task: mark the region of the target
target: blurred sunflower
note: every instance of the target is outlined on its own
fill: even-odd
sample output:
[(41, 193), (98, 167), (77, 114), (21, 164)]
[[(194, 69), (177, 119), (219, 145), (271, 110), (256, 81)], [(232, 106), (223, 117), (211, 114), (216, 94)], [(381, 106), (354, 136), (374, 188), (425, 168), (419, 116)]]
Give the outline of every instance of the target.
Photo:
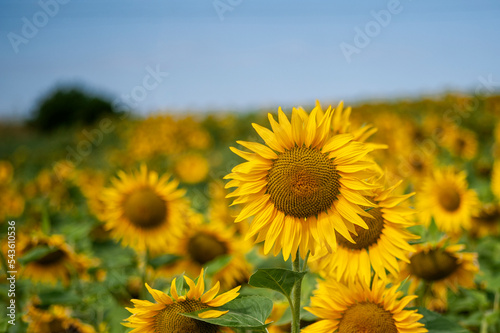
[[(202, 269), (196, 284), (189, 277), (183, 276), (189, 287), (189, 291), (185, 295), (179, 296), (176, 286), (176, 279), (172, 280), (170, 291), (170, 296), (158, 290), (153, 289), (146, 283), (146, 287), (155, 300), (156, 304), (146, 300), (141, 300), (133, 299), (134, 308), (126, 308), (132, 314), (123, 325), (135, 329), (130, 332), (150, 333), (179, 333), (183, 332), (198, 333), (217, 333), (222, 327), (180, 315), (179, 313), (187, 313), (199, 310), (208, 309), (219, 307), (229, 302), (237, 297), (240, 286), (216, 297), (220, 287), (218, 283), (204, 294), (205, 289), (204, 278)], [(199, 314), (199, 318), (217, 318), (229, 311), (209, 310)]]
[(106, 179), (103, 172), (95, 170), (78, 170), (73, 177), (73, 181), (80, 190), (87, 201), (87, 205), (91, 213), (101, 220), (104, 219), (105, 204), (101, 195), (102, 191), (103, 191)]
[(472, 221), (470, 233), (474, 236), (478, 238), (487, 237), (485, 236), (493, 235), (495, 236), (500, 234), (500, 205), (492, 203), (488, 203), (486, 204), (482, 204), (480, 209), (477, 213), (472, 216)]
[[(235, 225), (234, 220), (241, 210), (239, 207), (230, 205), (230, 200), (226, 198), (228, 191), (224, 188), (224, 184), (221, 180), (216, 180), (209, 183), (209, 194), (210, 200), (208, 210), (208, 216), (209, 220), (217, 220), (222, 222), (227, 225)], [(243, 223), (237, 223), (236, 226), (240, 234), (244, 234), (248, 230), (248, 226)]]
[(208, 175), (210, 167), (207, 159), (201, 155), (196, 153), (190, 153), (182, 156), (175, 162), (175, 172), (179, 179), (183, 182), (189, 184), (195, 184), (204, 181)]
[[(27, 255), (36, 256), (27, 263), (21, 266), (20, 275), (24, 278), (28, 278), (35, 282), (40, 282), (54, 284), (60, 281), (65, 285), (69, 284), (72, 275), (78, 275), (80, 279), (88, 279), (87, 271), (91, 266), (95, 266), (97, 262), (83, 255), (76, 254), (70, 246), (65, 241), (63, 235), (55, 235), (47, 236), (40, 233), (30, 236), (25, 236), (20, 234), (18, 246), (20, 258)], [(38, 251), (38, 255), (34, 255), (34, 251)]]
[(34, 304), (29, 304), (26, 313), (23, 317), (23, 320), (28, 323), (27, 333), (96, 333), (95, 329), (90, 325), (82, 323), (79, 319), (71, 317), (71, 311), (68, 309), (58, 305), (52, 305), (46, 310), (39, 309)]
[(180, 256), (180, 258), (172, 264), (158, 268), (157, 274), (163, 276), (170, 276), (185, 272), (189, 275), (197, 274), (208, 263), (225, 256), (230, 256), (229, 262), (217, 272), (212, 278), (220, 283), (222, 290), (227, 290), (244, 283), (247, 283), (250, 276), (250, 268), (244, 256), (251, 250), (251, 244), (247, 241), (245, 241), (235, 234), (235, 229), (233, 225), (226, 225), (220, 221), (214, 220), (209, 223), (203, 223), (201, 216), (197, 215), (190, 218), (187, 222), (187, 227), (175, 245), (172, 254)]
[(477, 137), (475, 133), (469, 130), (455, 126), (445, 127), (445, 130), (443, 134), (442, 141), (443, 146), (449, 150), (451, 154), (465, 160), (471, 160), (476, 156), (477, 152), (478, 144)]
[(304, 333), (318, 333), (347, 332), (351, 333), (360, 332), (385, 333), (422, 333), (427, 331), (422, 323), (418, 322), (423, 316), (417, 313), (417, 310), (404, 310), (408, 303), (418, 296), (407, 296), (400, 299), (402, 292), (398, 291), (399, 285), (395, 285), (390, 288), (386, 289), (385, 282), (379, 279), (375, 279), (371, 287), (364, 283), (354, 284), (347, 286), (333, 280), (320, 283), (311, 300), (311, 306), (304, 308), (319, 317), (319, 321), (300, 330)]
[(0, 186), (7, 184), (12, 180), (13, 174), (13, 167), (11, 163), (9, 161), (5, 160), (0, 160)]
[(325, 246), (330, 253), (336, 250), (335, 230), (348, 236), (348, 231), (355, 233), (354, 225), (358, 225), (366, 229), (367, 225), (360, 216), (371, 218), (370, 214), (361, 209), (359, 205), (374, 207), (375, 205), (364, 197), (377, 186), (363, 180), (373, 176), (376, 166), (365, 158), (370, 151), (363, 143), (354, 141), (354, 136), (350, 134), (332, 135), (331, 122), (335, 111), (330, 108), (320, 117), (320, 107), (316, 106), (309, 115), (303, 110), (293, 108), (291, 123), (280, 108), (278, 124), (270, 113), (268, 117), (273, 131), (256, 124), (252, 126), (267, 144), (239, 141), (238, 143), (252, 151), (251, 154), (232, 147), (232, 151), (248, 161), (235, 167), (224, 179), (232, 179), (225, 187), (238, 187), (227, 197), (238, 197), (232, 204), (246, 204), (234, 222), (240, 222), (251, 216), (255, 215), (246, 238), (258, 235), (256, 242), (264, 241), (264, 253), (266, 254), (274, 247), (274, 256), (282, 250), (285, 261), (291, 254), (294, 261), (299, 248), (303, 258), (309, 250), (314, 255), (317, 246)]
[(23, 214), (26, 204), (25, 200), (22, 194), (13, 184), (10, 184), (0, 187), (1, 194), (0, 197), (0, 218), (3, 223), (8, 217), (13, 218), (21, 216)]
[(148, 250), (152, 255), (169, 251), (174, 238), (179, 235), (183, 215), (188, 208), (187, 202), (183, 198), (185, 191), (177, 189), (178, 181), (169, 181), (169, 175), (159, 176), (156, 172), (147, 170), (146, 166), (142, 165), (137, 173), (127, 174), (122, 171), (118, 173), (118, 177), (112, 180), (113, 186), (104, 190), (102, 199), (105, 203), (105, 210), (103, 214), (106, 229), (110, 231), (114, 238), (121, 240), (122, 244), (140, 251)]
[(47, 199), (51, 207), (52, 207), (58, 210), (64, 209), (68, 210), (74, 208), (74, 202), (70, 199), (70, 195), (67, 184), (63, 178), (52, 169), (42, 169), (38, 174), (35, 180), (36, 195)]
[(500, 201), (500, 159), (495, 159), (495, 160), (493, 164), (493, 168), (491, 178), (491, 189), (496, 199)]
[(378, 189), (374, 191), (375, 196), (367, 198), (378, 205), (367, 212), (373, 217), (371, 218), (362, 217), (367, 224), (369, 228), (364, 230), (358, 226), (355, 227), (357, 234), (352, 233), (348, 235), (350, 239), (345, 238), (342, 234), (336, 233), (338, 247), (336, 252), (329, 254), (322, 251), (325, 255), (313, 258), (312, 263), (314, 268), (314, 261), (318, 258), (317, 267), (328, 276), (345, 283), (354, 283), (358, 278), (368, 285), (372, 277), (372, 268), (377, 276), (386, 281), (386, 269), (396, 278), (399, 273), (398, 259), (409, 262), (407, 258), (408, 252), (414, 251), (413, 246), (409, 245), (408, 241), (420, 238), (405, 229), (415, 224), (406, 218), (415, 212), (409, 208), (398, 205), (414, 194), (400, 195), (394, 195), (393, 192), (401, 182), (395, 185), (387, 189)]
[(411, 283), (409, 289), (409, 293), (414, 293), (420, 284), (422, 282), (429, 285), (429, 295), (424, 295), (424, 300), (425, 306), (432, 310), (436, 310), (441, 311), (446, 309), (447, 305), (447, 294), (448, 288), (457, 293), (459, 285), (466, 288), (475, 288), (474, 277), (479, 270), (476, 253), (471, 253), (461, 252), (466, 246), (461, 244), (449, 245), (446, 244), (446, 238), (435, 244), (426, 243), (418, 245), (415, 253), (409, 254), (410, 264), (403, 264), (400, 276), (402, 280), (408, 278)]
[(466, 173), (463, 171), (456, 173), (451, 167), (435, 170), (432, 177), (429, 177), (424, 180), (421, 190), (417, 192), (417, 205), (422, 223), (427, 226), (433, 217), (438, 228), (443, 231), (455, 235), (459, 234), (461, 228), (470, 229), (471, 223), (471, 215), (475, 213), (478, 203), (477, 195), (474, 190), (469, 190), (466, 178)]

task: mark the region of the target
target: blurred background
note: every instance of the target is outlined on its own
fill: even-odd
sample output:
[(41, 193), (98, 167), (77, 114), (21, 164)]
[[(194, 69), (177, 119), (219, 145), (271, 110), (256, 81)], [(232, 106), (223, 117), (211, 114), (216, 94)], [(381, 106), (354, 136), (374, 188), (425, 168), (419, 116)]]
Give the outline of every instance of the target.
[[(496, 84), (488, 89), (498, 89), (500, 77), (498, 32), (500, 28), (500, 2), (491, 0), (474, 1), (352, 1), (348, 2), (314, 1), (271, 1), (219, 0), (178, 1), (92, 0), (83, 2), (67, 0), (51, 1), (3, 0), (0, 5), (0, 50), (0, 85), (2, 92), (0, 115), (1, 119), (24, 119), (36, 108), (41, 99), (58, 87), (78, 85), (102, 95), (143, 115), (159, 109), (203, 111), (221, 109), (235, 111), (269, 107), (310, 104), (316, 99), (326, 102), (344, 100), (350, 103), (377, 98), (413, 97), (450, 91), (472, 91), (490, 76)], [(150, 71), (163, 73), (157, 80), (148, 81), (150, 89), (139, 89)]]

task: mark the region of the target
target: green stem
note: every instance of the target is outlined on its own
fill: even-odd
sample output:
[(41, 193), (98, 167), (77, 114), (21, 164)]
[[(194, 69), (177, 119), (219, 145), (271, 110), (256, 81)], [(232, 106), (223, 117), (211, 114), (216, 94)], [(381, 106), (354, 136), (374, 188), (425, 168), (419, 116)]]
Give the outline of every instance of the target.
[(500, 292), (498, 291), (497, 290), (494, 297), (493, 310), (493, 311), (497, 311), (499, 309), (500, 299)]
[[(301, 299), (301, 288), (302, 280), (298, 280), (293, 287), (292, 292), (292, 305), (291, 309), (292, 311), (292, 320), (291, 333), (300, 333), (300, 321)], [(297, 251), (296, 257), (292, 264), (292, 270), (296, 272), (300, 272), (300, 258), (299, 251)]]
[(146, 299), (148, 293), (146, 288), (144, 284), (148, 282), (147, 277), (147, 269), (149, 258), (149, 253), (147, 249), (146, 249), (143, 255), (143, 261), (141, 264), (142, 274), (141, 279), (142, 277), (142, 284), (141, 293), (142, 299)]

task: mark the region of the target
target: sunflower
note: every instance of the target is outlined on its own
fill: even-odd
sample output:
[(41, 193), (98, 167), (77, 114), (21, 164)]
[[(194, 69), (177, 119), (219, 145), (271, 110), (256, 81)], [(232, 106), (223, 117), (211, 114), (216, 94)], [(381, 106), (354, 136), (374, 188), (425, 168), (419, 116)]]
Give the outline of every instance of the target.
[[(331, 120), (331, 127), (333, 134), (344, 134), (349, 133), (353, 135), (353, 140), (363, 142), (367, 141), (370, 137), (379, 130), (372, 124), (366, 124), (363, 126), (354, 129), (350, 120), (352, 109), (351, 107), (344, 108), (344, 104), (342, 100), (336, 107)], [(387, 145), (383, 144), (371, 143), (367, 143), (366, 146), (372, 149), (386, 149)], [(318, 112), (321, 117), (324, 113), (319, 102), (320, 101), (316, 101), (316, 107), (320, 109)]]
[(199, 183), (203, 181), (207, 178), (210, 168), (209, 162), (206, 158), (199, 154), (195, 153), (190, 153), (182, 156), (176, 161), (175, 166), (175, 172), (179, 179), (183, 182), (189, 184), (194, 184)]
[(76, 254), (73, 250), (65, 241), (63, 235), (55, 235), (47, 236), (40, 233), (30, 236), (20, 236), (18, 245), (19, 251), (19, 256), (22, 257), (35, 250), (39, 250), (41, 252), (39, 256), (21, 267), (20, 275), (33, 281), (54, 284), (60, 281), (65, 285), (69, 284), (72, 275), (78, 275), (80, 279), (88, 279), (87, 270), (91, 267), (96, 265), (97, 261), (80, 254)]
[(256, 242), (264, 241), (264, 253), (266, 254), (274, 247), (274, 256), (282, 250), (285, 261), (291, 254), (294, 261), (299, 248), (302, 258), (310, 250), (313, 255), (317, 246), (324, 246), (331, 252), (335, 251), (335, 230), (345, 235), (350, 231), (355, 233), (354, 225), (358, 225), (366, 229), (368, 225), (360, 216), (371, 218), (370, 214), (361, 209), (359, 205), (374, 207), (375, 205), (363, 196), (377, 186), (364, 180), (375, 173), (375, 164), (364, 158), (371, 151), (361, 142), (354, 141), (354, 136), (349, 133), (334, 135), (331, 129), (331, 123), (334, 110), (329, 109), (321, 116), (320, 107), (316, 106), (309, 115), (303, 110), (293, 108), (291, 123), (280, 108), (278, 123), (271, 114), (267, 114), (273, 131), (256, 124), (252, 126), (267, 144), (239, 141), (237, 142), (253, 152), (245, 152), (232, 147), (231, 150), (248, 161), (235, 167), (224, 179), (232, 179), (225, 187), (238, 187), (227, 197), (238, 197), (232, 204), (246, 204), (234, 222), (240, 222), (251, 216), (255, 216), (246, 238), (258, 235)]
[(4, 186), (0, 186), (1, 195), (0, 198), (0, 218), (2, 222), (9, 218), (15, 218), (21, 216), (24, 211), (26, 203), (23, 195), (13, 183)]
[[(170, 291), (170, 296), (158, 290), (153, 289), (146, 283), (146, 287), (155, 300), (156, 304), (146, 300), (141, 300), (133, 299), (134, 307), (126, 309), (133, 314), (122, 325), (135, 329), (130, 332), (153, 333), (179, 333), (184, 332), (197, 333), (214, 333), (219, 331), (220, 327), (215, 325), (200, 321), (180, 315), (180, 313), (187, 313), (199, 310), (219, 307), (229, 302), (237, 297), (240, 286), (216, 297), (220, 287), (218, 283), (204, 294), (205, 285), (204, 283), (203, 268), (196, 284), (189, 277), (183, 276), (189, 287), (189, 291), (185, 295), (179, 296), (176, 287), (176, 279), (172, 280)], [(209, 310), (200, 314), (199, 317), (208, 318), (217, 318), (229, 311)]]
[(356, 226), (357, 235), (353, 233), (349, 235), (353, 239), (346, 239), (343, 235), (336, 233), (338, 247), (336, 252), (319, 257), (317, 264), (321, 271), (337, 280), (347, 283), (353, 283), (358, 279), (362, 280), (365, 284), (369, 284), (372, 276), (372, 267), (376, 275), (386, 280), (386, 269), (396, 278), (399, 273), (398, 259), (410, 262), (407, 258), (407, 253), (415, 250), (407, 241), (420, 238), (405, 229), (415, 224), (406, 218), (413, 213), (412, 209), (398, 205), (415, 193), (394, 196), (393, 192), (401, 182), (385, 190), (379, 189), (374, 190), (375, 196), (368, 199), (378, 206), (368, 211), (373, 218), (362, 217), (370, 228), (364, 229)]
[(99, 194), (104, 190), (106, 178), (103, 172), (89, 169), (90, 170), (78, 170), (73, 177), (73, 181), (77, 187), (78, 187), (85, 198), (89, 209), (91, 213), (101, 220), (104, 219), (103, 213), (105, 212), (105, 203), (102, 196)]
[(28, 323), (27, 333), (96, 333), (95, 329), (91, 326), (83, 323), (78, 319), (71, 317), (71, 311), (68, 309), (58, 305), (51, 305), (47, 310), (43, 310), (36, 307), (36, 305), (30, 304), (23, 318), (24, 321)]
[(203, 266), (211, 262), (224, 256), (230, 256), (229, 261), (215, 274), (213, 278), (220, 283), (222, 290), (228, 290), (238, 285), (248, 282), (250, 275), (250, 268), (245, 258), (246, 253), (251, 250), (251, 244), (236, 235), (234, 225), (227, 225), (220, 221), (214, 220), (209, 223), (203, 223), (203, 218), (198, 214), (193, 214), (186, 222), (186, 227), (183, 234), (175, 245), (172, 254), (180, 256), (180, 258), (172, 264), (158, 268), (157, 273), (158, 276), (170, 276), (185, 272), (191, 275), (197, 274)]
[(474, 277), (479, 270), (476, 253), (472, 253), (460, 252), (466, 247), (461, 244), (447, 245), (447, 239), (443, 239), (436, 244), (427, 243), (418, 245), (415, 253), (409, 254), (410, 264), (403, 264), (400, 275), (401, 280), (408, 278), (411, 283), (409, 289), (409, 293), (414, 293), (420, 284), (422, 282), (428, 286), (429, 294), (424, 295), (425, 306), (433, 310), (444, 310), (447, 306), (447, 294), (448, 288), (457, 293), (459, 285), (466, 288), (475, 288)]
[(500, 200), (500, 159), (495, 159), (494, 164), (493, 162), (493, 167), (491, 179), (491, 189), (493, 193), (497, 200)]
[(238, 205), (231, 205), (231, 200), (226, 197), (229, 192), (228, 190), (224, 188), (224, 182), (221, 180), (215, 180), (209, 183), (209, 197), (210, 199), (208, 209), (208, 218), (210, 221), (215, 220), (220, 221), (226, 225), (236, 226), (236, 233), (239, 235), (246, 235), (249, 228), (249, 223), (234, 223), (235, 216), (237, 216), (241, 211), (241, 207)]
[(424, 180), (422, 187), (417, 196), (417, 207), (419, 210), (421, 220), (424, 225), (428, 225), (433, 217), (438, 228), (445, 232), (455, 235), (460, 232), (462, 227), (468, 230), (471, 225), (471, 216), (476, 210), (478, 202), (477, 194), (473, 190), (469, 190), (466, 178), (466, 173), (463, 171), (457, 173), (451, 168), (446, 168), (442, 169), (438, 169), (434, 172), (432, 177), (429, 177)]
[(453, 155), (466, 160), (471, 160), (476, 156), (477, 152), (478, 144), (477, 137), (476, 133), (466, 129), (455, 126), (449, 126), (445, 128), (444, 134), (442, 140), (444, 147), (448, 149), (451, 153)]
[(5, 160), (0, 160), (0, 186), (3, 185), (8, 184), (11, 182), (13, 175), (13, 167), (11, 163), (9, 161)]
[(320, 283), (311, 300), (311, 306), (304, 308), (321, 319), (317, 322), (303, 329), (302, 333), (325, 333), (338, 332), (353, 333), (360, 332), (383, 333), (422, 333), (427, 331), (422, 323), (418, 322), (423, 316), (417, 313), (417, 310), (404, 310), (405, 306), (418, 296), (407, 296), (400, 299), (402, 292), (398, 291), (399, 285), (395, 285), (390, 288), (386, 289), (385, 282), (379, 279), (374, 279), (371, 288), (363, 282), (347, 286), (333, 280)]
[(486, 204), (482, 204), (480, 209), (477, 213), (472, 216), (472, 224), (470, 232), (474, 237), (480, 238), (485, 237), (489, 235), (500, 235), (500, 205), (492, 203), (488, 203)]
[(183, 216), (188, 209), (187, 203), (183, 197), (185, 191), (177, 189), (178, 181), (169, 181), (169, 175), (160, 176), (154, 171), (148, 171), (146, 166), (142, 165), (137, 173), (127, 174), (122, 171), (118, 173), (118, 178), (113, 179), (113, 187), (105, 189), (103, 193), (103, 200), (106, 206), (103, 215), (106, 229), (110, 231), (114, 238), (121, 240), (122, 244), (133, 248), (139, 251), (149, 250), (153, 255), (169, 250), (173, 239), (178, 236)]

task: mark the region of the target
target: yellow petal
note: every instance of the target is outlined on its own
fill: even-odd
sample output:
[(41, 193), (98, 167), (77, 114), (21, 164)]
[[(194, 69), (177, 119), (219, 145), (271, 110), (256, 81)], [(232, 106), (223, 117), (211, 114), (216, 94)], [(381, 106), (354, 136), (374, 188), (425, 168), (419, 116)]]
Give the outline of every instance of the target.
[(213, 310), (209, 310), (198, 314), (198, 317), (201, 318), (217, 318), (229, 312), (229, 310), (223, 311)]

